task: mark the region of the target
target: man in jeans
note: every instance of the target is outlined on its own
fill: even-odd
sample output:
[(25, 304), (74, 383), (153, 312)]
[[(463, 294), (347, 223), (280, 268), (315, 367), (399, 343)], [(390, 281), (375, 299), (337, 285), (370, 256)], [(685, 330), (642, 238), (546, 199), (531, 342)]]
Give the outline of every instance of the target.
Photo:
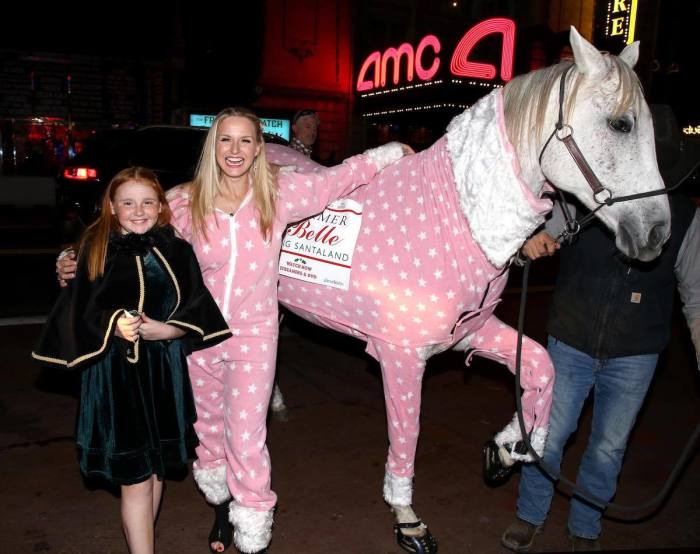
[[(573, 245), (560, 249), (560, 267), (548, 322), (548, 350), (556, 371), (548, 436), (543, 457), (546, 466), (559, 471), (566, 441), (576, 429), (584, 402), (592, 390), (594, 395), (591, 434), (577, 474), (577, 486), (607, 502), (614, 496), (628, 438), (653, 376), (659, 355), (669, 340), (674, 286), (678, 288), (696, 352), (700, 352), (700, 219), (695, 205), (682, 195), (671, 195), (670, 199), (672, 218), (671, 237), (659, 258), (649, 263), (640, 263), (626, 258), (616, 251), (613, 238), (598, 223), (583, 230)], [(555, 483), (536, 463), (522, 466), (516, 520), (502, 535), (502, 546), (517, 552), (528, 552), (542, 529), (551, 505)], [(583, 501), (575, 495), (571, 501), (568, 529), (572, 551), (600, 550), (601, 519), (604, 509)], [(545, 229), (526, 242), (522, 251), (530, 259), (554, 254), (560, 247), (554, 239), (563, 228), (562, 209), (558, 206)], [(676, 183), (665, 171), (661, 163), (661, 171), (668, 186)], [(663, 147), (657, 143), (660, 162), (664, 162)]]

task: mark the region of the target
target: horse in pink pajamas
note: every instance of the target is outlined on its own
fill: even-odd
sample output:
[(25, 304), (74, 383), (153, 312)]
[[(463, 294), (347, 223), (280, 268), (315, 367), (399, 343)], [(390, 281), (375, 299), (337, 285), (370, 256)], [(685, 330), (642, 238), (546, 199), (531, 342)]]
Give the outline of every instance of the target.
[[(390, 444), (382, 494), (397, 516), (399, 545), (412, 552), (437, 552), (436, 542), (412, 510), (412, 481), (420, 418), (421, 384), (426, 362), (431, 355), (452, 348), (474, 354), (498, 361), (515, 371), (516, 332), (493, 315), (506, 282), (509, 266), (524, 240), (542, 224), (552, 202), (542, 194), (551, 190), (550, 183), (577, 196), (588, 208), (596, 207), (590, 188), (559, 141), (554, 141), (539, 159), (546, 138), (556, 121), (559, 77), (573, 64), (564, 63), (523, 76), (496, 90), (451, 121), (446, 134), (427, 150), (404, 158), (378, 173), (368, 184), (353, 191), (349, 197), (362, 206), (362, 223), (353, 254), (348, 290), (301, 281), (280, 273), (279, 301), (290, 310), (312, 322), (359, 338), (367, 343), (367, 352), (379, 361), (383, 378)], [(575, 67), (567, 77), (566, 119), (599, 178), (616, 196), (664, 187), (656, 165), (650, 114), (632, 70), (638, 55), (638, 43), (627, 47), (618, 58), (600, 53), (572, 29), (571, 37)], [(633, 257), (657, 256), (668, 235), (670, 215), (665, 195), (603, 207), (597, 214), (618, 237), (618, 247)], [(542, 453), (546, 438), (554, 371), (545, 349), (530, 339), (524, 338), (522, 376), (524, 420), (536, 452)], [(495, 439), (510, 458), (528, 461), (531, 457), (512, 451), (521, 436), (515, 417)], [(286, 148), (269, 145), (268, 154), (277, 164), (303, 167), (310, 162)], [(634, 122), (633, 132), (622, 135), (607, 123), (618, 116)], [(292, 226), (283, 242), (299, 234)]]

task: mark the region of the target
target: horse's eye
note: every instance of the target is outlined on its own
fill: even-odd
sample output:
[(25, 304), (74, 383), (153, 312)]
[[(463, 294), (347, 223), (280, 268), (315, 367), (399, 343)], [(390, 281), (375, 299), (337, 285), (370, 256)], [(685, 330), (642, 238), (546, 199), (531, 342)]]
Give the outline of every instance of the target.
[(609, 126), (614, 130), (618, 132), (625, 133), (629, 133), (632, 129), (632, 122), (625, 118), (620, 118), (618, 119), (611, 119), (609, 122)]

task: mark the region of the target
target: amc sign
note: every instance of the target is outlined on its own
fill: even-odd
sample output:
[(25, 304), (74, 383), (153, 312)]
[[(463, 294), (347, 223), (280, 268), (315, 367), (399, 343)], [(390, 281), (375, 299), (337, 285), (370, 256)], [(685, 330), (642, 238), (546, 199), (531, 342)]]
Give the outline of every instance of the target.
[[(429, 81), (437, 74), (441, 63), (440, 54), (442, 47), (439, 39), (434, 35), (428, 35), (422, 38), (415, 49), (408, 43), (401, 44), (398, 48), (390, 47), (383, 52), (375, 51), (364, 60), (357, 78), (356, 91), (363, 92), (385, 87), (387, 83), (387, 67), (390, 60), (392, 63), (392, 83), (397, 86), (400, 82), (401, 66), (405, 67), (405, 79), (411, 83), (415, 77), (422, 81)], [(462, 37), (453, 52), (450, 63), (450, 71), (453, 76), (492, 80), (496, 77), (497, 69), (493, 64), (469, 59), (471, 52), (478, 43), (487, 36), (494, 34), (502, 35), (500, 74), (502, 81), (506, 82), (512, 79), (516, 22), (506, 18), (492, 18), (479, 23), (467, 31)]]

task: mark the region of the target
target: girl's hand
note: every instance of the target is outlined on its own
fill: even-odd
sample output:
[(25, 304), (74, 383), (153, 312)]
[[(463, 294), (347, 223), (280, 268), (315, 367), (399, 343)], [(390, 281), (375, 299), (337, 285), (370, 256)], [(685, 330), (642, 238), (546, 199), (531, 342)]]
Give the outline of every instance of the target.
[(117, 319), (115, 330), (115, 335), (135, 343), (139, 337), (138, 330), (142, 324), (142, 320), (140, 316), (132, 316), (125, 312)]
[(142, 322), (138, 330), (139, 335), (146, 340), (169, 340), (178, 338), (184, 335), (185, 331), (179, 328), (150, 318), (144, 313), (140, 315)]
[(67, 249), (60, 254), (56, 261), (56, 269), (57, 277), (60, 287), (66, 287), (68, 281), (74, 278), (77, 266), (76, 256), (74, 251), (71, 249)]

